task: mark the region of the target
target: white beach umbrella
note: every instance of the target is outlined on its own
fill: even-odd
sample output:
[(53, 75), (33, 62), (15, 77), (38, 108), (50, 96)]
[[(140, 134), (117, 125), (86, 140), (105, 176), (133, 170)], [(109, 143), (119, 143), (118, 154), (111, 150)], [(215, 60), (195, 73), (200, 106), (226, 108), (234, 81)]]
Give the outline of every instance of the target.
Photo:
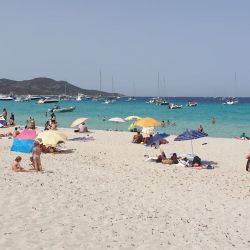
[[(125, 120), (119, 117), (115, 117), (108, 120), (111, 122), (113, 122), (117, 124), (120, 123), (124, 123), (125, 121)], [(117, 128), (116, 126), (116, 130), (119, 130)]]
[(123, 123), (126, 121), (123, 119), (118, 117), (115, 117), (110, 119), (108, 120), (115, 123)]

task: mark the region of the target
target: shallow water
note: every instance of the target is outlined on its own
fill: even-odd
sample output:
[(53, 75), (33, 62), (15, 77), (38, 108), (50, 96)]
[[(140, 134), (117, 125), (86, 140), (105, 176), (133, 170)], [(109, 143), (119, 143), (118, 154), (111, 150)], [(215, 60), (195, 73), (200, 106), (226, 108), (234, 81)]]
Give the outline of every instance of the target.
[[(250, 98), (239, 98), (239, 104), (233, 105), (223, 105), (221, 100), (213, 98), (194, 98), (200, 104), (196, 107), (185, 107), (187, 101), (193, 98), (171, 98), (171, 102), (183, 105), (183, 108), (178, 110), (170, 110), (165, 106), (158, 106), (144, 102), (150, 99), (141, 97), (134, 101), (128, 102), (123, 98), (118, 100), (112, 104), (104, 104), (100, 101), (96, 102), (89, 100), (79, 102), (75, 101), (60, 101), (59, 105), (62, 107), (72, 106), (76, 107), (75, 111), (66, 113), (57, 113), (56, 115), (60, 127), (68, 127), (75, 118), (82, 117), (88, 117), (88, 127), (94, 129), (113, 129), (126, 130), (131, 122), (127, 122), (122, 124), (114, 124), (107, 120), (113, 117), (120, 117), (124, 118), (131, 115), (136, 115), (144, 117), (148, 116), (153, 117), (159, 120), (170, 120), (171, 123), (175, 122), (177, 126), (168, 126), (157, 129), (172, 134), (178, 134), (187, 129), (196, 129), (201, 123), (208, 135), (214, 137), (233, 137), (238, 136), (243, 132), (250, 136)], [(35, 118), (38, 125), (43, 126), (47, 119), (45, 114), (48, 109), (53, 107), (53, 104), (39, 104), (35, 101), (27, 102), (0, 101), (0, 108), (7, 108), (9, 114), (14, 111), (16, 122), (19, 124), (24, 125), (27, 119), (31, 116)], [(216, 117), (216, 124), (211, 123), (211, 117)], [(107, 119), (106, 121), (101, 120), (104, 116)]]

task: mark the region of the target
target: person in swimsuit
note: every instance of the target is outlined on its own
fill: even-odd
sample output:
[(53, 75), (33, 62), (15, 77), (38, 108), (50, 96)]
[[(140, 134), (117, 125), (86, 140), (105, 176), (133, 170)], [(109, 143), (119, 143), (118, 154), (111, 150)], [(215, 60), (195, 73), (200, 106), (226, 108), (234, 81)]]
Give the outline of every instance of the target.
[(15, 172), (26, 172), (26, 171), (25, 169), (21, 167), (20, 163), (22, 159), (20, 156), (17, 156), (12, 165), (12, 170)]
[(34, 143), (34, 147), (32, 153), (33, 160), (34, 164), (34, 167), (36, 171), (42, 171), (41, 160), (41, 151), (39, 142), (35, 141)]

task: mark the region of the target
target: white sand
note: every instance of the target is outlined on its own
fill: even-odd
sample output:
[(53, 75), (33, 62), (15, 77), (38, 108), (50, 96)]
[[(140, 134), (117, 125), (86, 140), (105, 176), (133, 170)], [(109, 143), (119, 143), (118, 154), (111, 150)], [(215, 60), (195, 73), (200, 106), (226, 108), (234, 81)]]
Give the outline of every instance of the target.
[[(249, 142), (232, 139), (205, 138), (194, 141), (195, 152), (203, 159), (218, 162), (218, 167), (213, 170), (196, 170), (188, 168), (153, 163), (144, 161), (145, 153), (152, 156), (159, 154), (159, 150), (129, 143), (133, 134), (124, 132), (114, 132), (96, 131), (92, 135), (96, 141), (80, 142), (67, 141), (66, 146), (75, 150), (72, 154), (42, 154), (42, 162), (46, 173), (15, 173), (11, 171), (11, 162), (18, 154), (23, 157), (22, 165), (27, 168), (30, 155), (10, 152), (12, 140), (6, 139), (0, 139), (0, 249), (186, 249), (250, 249), (250, 174), (245, 171), (245, 155), (250, 147)], [(169, 138), (170, 143), (161, 147), (167, 152), (187, 153), (191, 151), (190, 142), (173, 142), (173, 137)], [(77, 135), (68, 132), (71, 138)], [(203, 146), (204, 141), (209, 144)]]

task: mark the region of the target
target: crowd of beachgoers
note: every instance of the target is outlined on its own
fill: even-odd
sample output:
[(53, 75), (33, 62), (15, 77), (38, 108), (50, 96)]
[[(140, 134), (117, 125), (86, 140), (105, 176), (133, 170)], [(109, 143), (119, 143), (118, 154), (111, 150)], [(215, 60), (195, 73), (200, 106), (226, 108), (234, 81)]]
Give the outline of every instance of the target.
[[(170, 135), (163, 133), (156, 133), (154, 127), (159, 126), (164, 127), (167, 125), (175, 125), (175, 123), (171, 124), (169, 120), (165, 123), (163, 119), (160, 123), (152, 118), (154, 124), (149, 124), (146, 128), (145, 136), (144, 137), (140, 126), (138, 126), (136, 121), (142, 119), (136, 116), (129, 128), (128, 128), (130, 132), (136, 132), (132, 139), (132, 143), (145, 145), (160, 149), (160, 154), (156, 156), (151, 157), (148, 155), (144, 155), (146, 161), (151, 161), (164, 164), (179, 164), (180, 166), (191, 167), (206, 169), (214, 169), (215, 165), (204, 163), (198, 155), (193, 154), (177, 155), (177, 153), (173, 153), (170, 155), (166, 155), (164, 151), (159, 145), (168, 144), (166, 137)], [(32, 148), (32, 153), (30, 158), (31, 164), (31, 168), (27, 170), (21, 167), (20, 163), (22, 159), (21, 156), (17, 156), (12, 165), (12, 170), (17, 172), (32, 171), (42, 171), (41, 158), (41, 153), (52, 153), (60, 150), (58, 146), (61, 142), (56, 145), (46, 145), (40, 139), (34, 140), (34, 144)], [(1, 127), (5, 127), (7, 128), (14, 127), (15, 130), (0, 134), (0, 138), (4, 137), (15, 138), (21, 133), (20, 127), (16, 126), (14, 113), (12, 111), (8, 118), (8, 113), (5, 107), (2, 112), (2, 120), (6, 122), (1, 122)], [(58, 127), (58, 123), (56, 119), (56, 115), (52, 112), (46, 122), (43, 131), (57, 131)], [(184, 135), (191, 138), (186, 138), (183, 140), (190, 139), (194, 139), (207, 136), (202, 125), (201, 125), (194, 131), (190, 131), (193, 133), (197, 132), (199, 134), (191, 135)], [(83, 120), (76, 124), (79, 128), (74, 130), (75, 133), (85, 133), (89, 132), (84, 120)], [(35, 118), (31, 117), (26, 122), (24, 130), (36, 130), (36, 123)], [(246, 156), (247, 162), (246, 167), (246, 171), (250, 171), (250, 151)], [(248, 140), (249, 138), (243, 133), (239, 138), (243, 140)], [(216, 120), (212, 117), (212, 123), (215, 124)], [(46, 118), (48, 115), (46, 112)]]

